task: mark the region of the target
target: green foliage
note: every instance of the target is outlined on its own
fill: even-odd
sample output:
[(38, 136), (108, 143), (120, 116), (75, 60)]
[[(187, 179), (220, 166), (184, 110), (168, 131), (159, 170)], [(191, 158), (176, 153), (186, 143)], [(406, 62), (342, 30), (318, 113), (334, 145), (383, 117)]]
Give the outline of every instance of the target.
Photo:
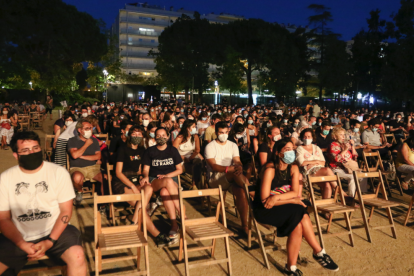
[[(20, 0), (8, 1), (2, 0), (0, 4), (1, 8), (0, 21), (0, 31), (1, 35), (0, 44), (1, 53), (6, 57), (7, 61), (0, 61), (0, 77), (1, 83), (13, 76), (20, 76), (24, 84), (32, 80), (34, 86), (41, 89), (55, 90), (57, 92), (69, 92), (76, 75), (82, 68), (78, 64), (87, 60), (98, 62), (106, 50), (106, 37), (102, 29), (102, 22), (96, 20), (88, 14), (77, 10), (74, 6), (66, 4), (60, 0), (40, 0), (30, 1)], [(3, 73), (6, 69), (10, 70), (8, 76)], [(37, 79), (30, 79), (31, 75), (35, 75)]]

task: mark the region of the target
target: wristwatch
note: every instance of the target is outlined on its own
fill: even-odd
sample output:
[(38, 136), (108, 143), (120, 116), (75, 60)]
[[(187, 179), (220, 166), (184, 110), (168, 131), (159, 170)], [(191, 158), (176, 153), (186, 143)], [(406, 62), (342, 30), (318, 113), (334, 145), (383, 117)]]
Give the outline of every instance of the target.
[(57, 242), (57, 240), (52, 239), (49, 235), (47, 238), (47, 240), (49, 240), (53, 243), (53, 247)]

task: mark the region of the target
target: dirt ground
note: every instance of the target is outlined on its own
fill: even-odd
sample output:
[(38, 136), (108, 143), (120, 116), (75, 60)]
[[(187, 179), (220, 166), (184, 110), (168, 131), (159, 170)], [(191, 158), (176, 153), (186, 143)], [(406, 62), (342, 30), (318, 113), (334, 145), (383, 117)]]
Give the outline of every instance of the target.
[[(390, 229), (371, 230), (372, 243), (368, 243), (364, 228), (354, 230), (354, 247), (350, 247), (348, 235), (326, 238), (324, 240), (327, 253), (336, 261), (340, 268), (339, 272), (328, 272), (312, 259), (312, 250), (306, 242), (302, 242), (301, 255), (303, 262), (298, 267), (306, 275), (414, 275), (414, 263), (411, 259), (411, 248), (414, 244), (414, 219), (410, 219), (407, 228), (402, 225), (413, 190), (409, 190), (402, 198), (397, 191), (393, 190), (393, 200), (401, 202), (401, 206), (392, 208), (396, 225), (397, 239), (392, 238)], [(239, 235), (240, 220), (227, 211), (228, 228), (236, 233), (230, 240), (230, 247), (233, 275), (282, 275), (281, 271), (286, 262), (286, 252), (277, 250), (268, 253), (271, 269), (265, 268), (262, 255), (258, 246), (254, 241), (251, 249), (247, 249), (247, 240)], [(185, 275), (184, 262), (178, 262), (178, 244), (168, 248), (157, 248), (153, 238), (149, 236), (149, 250), (150, 274), (155, 275)], [(83, 200), (82, 205), (73, 209), (73, 215), (70, 223), (80, 229), (83, 235), (84, 246), (90, 275), (94, 275), (94, 250), (93, 199)], [(108, 272), (121, 275), (134, 268), (135, 261), (125, 261), (103, 265), (103, 275)], [(190, 274), (202, 276), (213, 275), (226, 275), (226, 265), (211, 265), (198, 268), (190, 269)], [(188, 218), (194, 218), (207, 216), (207, 210), (200, 205), (200, 202), (192, 201), (185, 202)], [(168, 232), (169, 224), (164, 208), (159, 207), (152, 218), (155, 224), (161, 231)], [(11, 149), (7, 151), (0, 151), (0, 172), (18, 163), (12, 155)], [(372, 226), (388, 224), (384, 211), (376, 211), (373, 217)], [(53, 121), (46, 119), (43, 131), (36, 131), (41, 137), (43, 145), (45, 133), (52, 134)], [(189, 253), (190, 260), (202, 260), (208, 258), (207, 250)], [(222, 239), (217, 241), (216, 252), (216, 259), (224, 258), (224, 244)], [(333, 222), (332, 232), (342, 231), (346, 223), (342, 220)], [(286, 243), (286, 238), (279, 238), (278, 242), (283, 245)], [(362, 221), (353, 221), (352, 226), (362, 225)], [(126, 252), (119, 250), (110, 254), (122, 254)], [(356, 218), (360, 217), (359, 209), (354, 216)], [(59, 275), (54, 272), (40, 275)], [(187, 238), (188, 244), (193, 244), (192, 240)], [(142, 259), (140, 268), (145, 267)], [(315, 214), (310, 214), (313, 222)], [(232, 197), (228, 196), (228, 201), (232, 201)], [(322, 223), (327, 222), (321, 218)], [(103, 224), (108, 222), (104, 220)]]

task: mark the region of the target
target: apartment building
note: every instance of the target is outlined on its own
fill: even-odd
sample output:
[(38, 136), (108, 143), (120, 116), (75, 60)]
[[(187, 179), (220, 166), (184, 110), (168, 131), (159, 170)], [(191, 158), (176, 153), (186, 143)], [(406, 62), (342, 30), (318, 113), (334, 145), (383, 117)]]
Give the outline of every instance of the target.
[[(126, 74), (137, 74), (150, 77), (156, 75), (155, 63), (152, 57), (148, 56), (148, 52), (152, 49), (158, 48), (158, 37), (164, 29), (173, 23), (176, 19), (184, 14), (192, 17), (195, 11), (189, 11), (182, 9), (176, 10), (172, 7), (168, 8), (145, 4), (137, 3), (135, 4), (126, 4), (124, 8), (120, 10), (111, 29), (112, 35), (118, 38), (119, 48), (119, 54), (122, 61), (122, 68)], [(243, 17), (223, 13), (219, 14), (202, 14), (200, 18), (205, 18), (211, 22), (216, 23), (226, 24), (231, 21), (243, 19)]]

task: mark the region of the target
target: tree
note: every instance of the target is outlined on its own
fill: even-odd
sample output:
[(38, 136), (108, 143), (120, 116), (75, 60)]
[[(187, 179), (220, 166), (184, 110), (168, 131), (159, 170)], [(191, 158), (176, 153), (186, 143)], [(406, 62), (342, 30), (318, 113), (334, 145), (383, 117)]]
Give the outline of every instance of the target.
[(58, 92), (69, 91), (75, 76), (82, 69), (77, 65), (84, 61), (98, 62), (106, 50), (106, 36), (104, 32), (102, 22), (96, 20), (88, 14), (77, 10), (74, 6), (66, 4), (60, 0), (35, 0), (31, 1), (19, 0), (9, 1), (1, 0), (0, 4), (2, 12), (0, 17), (1, 51), (9, 60), (9, 64), (15, 68), (22, 68), (23, 73), (16, 71), (26, 78), (29, 72), (39, 77), (31, 82), (40, 89), (54, 90)]
[(200, 14), (195, 12), (193, 18), (183, 14), (170, 26), (166, 28), (159, 37), (159, 42), (157, 51), (151, 49), (150, 55), (155, 57), (156, 67), (161, 83), (171, 90), (176, 91), (179, 89), (185, 89), (186, 101), (188, 101), (188, 92), (192, 86), (199, 91), (199, 101), (202, 101), (202, 97), (203, 91), (211, 85), (208, 71), (209, 65), (212, 61), (213, 45), (213, 40), (210, 35), (211, 33), (210, 22), (206, 19), (201, 19)]
[[(328, 36), (334, 35), (332, 31), (328, 26), (328, 23), (333, 21), (332, 15), (329, 8), (323, 5), (315, 4), (308, 5), (308, 9), (313, 11), (315, 15), (308, 17), (309, 26), (310, 25), (314, 27), (309, 34), (309, 39), (311, 40), (311, 44), (315, 49), (313, 56), (311, 65), (314, 70), (319, 73), (324, 69), (325, 63), (326, 41)], [(324, 83), (319, 80), (319, 100), (322, 104), (322, 98)]]

